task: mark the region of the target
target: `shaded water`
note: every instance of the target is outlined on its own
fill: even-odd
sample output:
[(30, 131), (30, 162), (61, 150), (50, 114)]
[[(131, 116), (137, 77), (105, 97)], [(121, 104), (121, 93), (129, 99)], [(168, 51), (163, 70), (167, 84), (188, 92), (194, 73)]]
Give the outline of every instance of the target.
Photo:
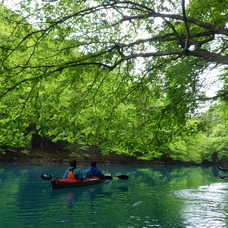
[[(99, 165), (101, 169), (106, 172), (110, 172), (114, 175), (127, 174), (130, 178), (127, 180), (121, 180), (117, 178), (108, 181), (103, 184), (78, 188), (51, 190), (49, 181), (42, 181), (39, 174), (53, 174), (57, 176), (61, 176), (67, 167), (61, 164), (53, 165), (29, 164), (9, 164), (2, 163), (0, 166), (0, 227), (71, 227), (99, 227), (118, 228), (152, 227), (228, 227), (228, 182), (217, 177), (224, 174), (215, 167), (210, 166), (206, 167), (202, 166), (162, 166), (140, 165)], [(88, 167), (80, 165), (81, 170), (85, 170)]]

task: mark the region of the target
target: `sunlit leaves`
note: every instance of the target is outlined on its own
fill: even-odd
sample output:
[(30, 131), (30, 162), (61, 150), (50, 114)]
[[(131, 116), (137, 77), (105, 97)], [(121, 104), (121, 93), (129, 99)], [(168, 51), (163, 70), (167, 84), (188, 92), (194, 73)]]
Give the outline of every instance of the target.
[[(59, 1), (36, 2), (28, 0), (22, 1), (20, 15), (14, 14), (10, 11), (2, 9), (4, 23), (0, 25), (3, 31), (1, 38), (1, 97), (2, 116), (4, 116), (2, 126), (3, 128), (16, 117), (15, 128), (9, 139), (20, 130), (22, 134), (14, 139), (21, 142), (23, 134), (30, 137), (34, 132), (53, 141), (64, 140), (78, 147), (82, 143), (88, 145), (96, 145), (105, 153), (113, 152), (135, 155), (143, 159), (163, 158), (168, 156), (175, 159), (200, 161), (201, 150), (191, 145), (200, 142), (200, 123), (187, 121), (194, 113), (205, 96), (201, 91), (200, 75), (210, 62), (225, 63), (227, 46), (225, 32), (226, 14), (225, 0), (221, 7), (217, 1), (191, 1), (185, 6), (187, 19), (183, 16), (184, 12), (180, 1), (100, 1), (71, 1), (67, 0)], [(6, 27), (4, 22), (10, 22), (10, 26)], [(17, 131), (16, 126), (21, 126)], [(10, 145), (8, 140), (5, 145)], [(227, 96), (223, 96), (224, 102)]]

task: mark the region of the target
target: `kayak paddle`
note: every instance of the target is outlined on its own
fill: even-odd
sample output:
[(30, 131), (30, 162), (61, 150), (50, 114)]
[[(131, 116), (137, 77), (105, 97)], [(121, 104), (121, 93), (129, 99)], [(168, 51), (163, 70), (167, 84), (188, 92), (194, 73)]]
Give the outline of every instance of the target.
[(121, 175), (117, 176), (113, 176), (113, 177), (117, 177), (117, 178), (125, 180), (129, 178), (127, 175)]
[(57, 178), (55, 176), (47, 174), (42, 174), (41, 176), (42, 180), (51, 180)]
[(111, 180), (115, 177), (117, 177), (117, 178), (125, 180), (129, 178), (127, 175), (120, 175), (118, 176), (105, 176), (101, 179), (106, 179)]

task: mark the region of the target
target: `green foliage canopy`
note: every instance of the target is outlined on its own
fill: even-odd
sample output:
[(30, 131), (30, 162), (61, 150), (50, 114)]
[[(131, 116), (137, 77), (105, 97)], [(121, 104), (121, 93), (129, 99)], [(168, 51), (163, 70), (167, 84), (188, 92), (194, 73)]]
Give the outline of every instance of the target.
[(200, 123), (188, 120), (202, 102), (221, 98), (225, 103), (227, 95), (226, 72), (221, 77), (225, 87), (214, 97), (206, 97), (201, 89), (203, 86), (200, 77), (204, 70), (212, 66), (224, 66), (228, 64), (227, 49), (227, 17), (228, 2), (224, 0), (204, 1), (192, 0), (187, 4), (184, 0), (150, 1), (145, 0), (135, 1), (107, 1), (103, 0), (85, 1), (48, 1), (38, 2), (23, 0), (20, 8), (15, 13), (1, 6), (3, 23), (0, 25), (3, 31), (0, 47), (1, 55), (1, 83), (0, 92), (1, 102), (1, 127), (7, 130), (1, 137), (1, 145), (6, 146), (12, 144), (12, 137), (6, 140), (11, 124), (10, 132), (14, 135), (19, 135), (21, 143), (16, 146), (22, 147), (28, 144), (34, 132), (50, 137), (53, 141), (64, 140), (74, 143), (80, 141), (90, 145), (97, 144), (105, 154), (114, 151), (118, 153), (137, 154), (142, 158), (151, 159), (158, 157), (167, 156), (177, 159), (186, 157), (184, 154), (191, 143), (183, 143), (183, 139), (198, 132)]

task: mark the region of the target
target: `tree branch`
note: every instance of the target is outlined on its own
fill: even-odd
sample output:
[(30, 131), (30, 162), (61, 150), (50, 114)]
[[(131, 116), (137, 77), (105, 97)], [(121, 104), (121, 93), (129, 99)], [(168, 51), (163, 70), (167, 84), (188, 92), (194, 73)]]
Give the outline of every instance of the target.
[(187, 19), (185, 7), (185, 0), (182, 0), (182, 10), (184, 22), (186, 31), (186, 35), (185, 48), (184, 46), (185, 51), (187, 51), (189, 47), (190, 39), (190, 33), (188, 24)]
[(211, 62), (223, 64), (227, 65), (228, 63), (228, 58), (227, 56), (223, 56), (219, 54), (214, 53), (206, 51), (207, 50), (198, 49), (200, 50), (196, 50), (190, 51), (185, 55), (200, 57), (209, 62)]
[(228, 91), (225, 91), (227, 92), (220, 93), (215, 96), (211, 97), (200, 97), (195, 99), (187, 100), (179, 100), (166, 106), (163, 110), (163, 112), (164, 112), (180, 104), (185, 103), (190, 103), (200, 101), (204, 101), (217, 100), (218, 98), (227, 97), (228, 97)]
[(127, 20), (143, 19), (151, 17), (167, 18), (179, 20), (184, 22), (184, 21), (192, 23), (198, 26), (206, 29), (213, 32), (214, 33), (220, 34), (228, 36), (228, 29), (219, 27), (215, 25), (201, 21), (191, 17), (188, 17), (184, 18), (183, 16), (174, 14), (165, 14), (153, 12), (154, 13), (149, 13), (145, 15), (129, 16), (126, 17), (121, 20), (120, 22), (129, 21)]

